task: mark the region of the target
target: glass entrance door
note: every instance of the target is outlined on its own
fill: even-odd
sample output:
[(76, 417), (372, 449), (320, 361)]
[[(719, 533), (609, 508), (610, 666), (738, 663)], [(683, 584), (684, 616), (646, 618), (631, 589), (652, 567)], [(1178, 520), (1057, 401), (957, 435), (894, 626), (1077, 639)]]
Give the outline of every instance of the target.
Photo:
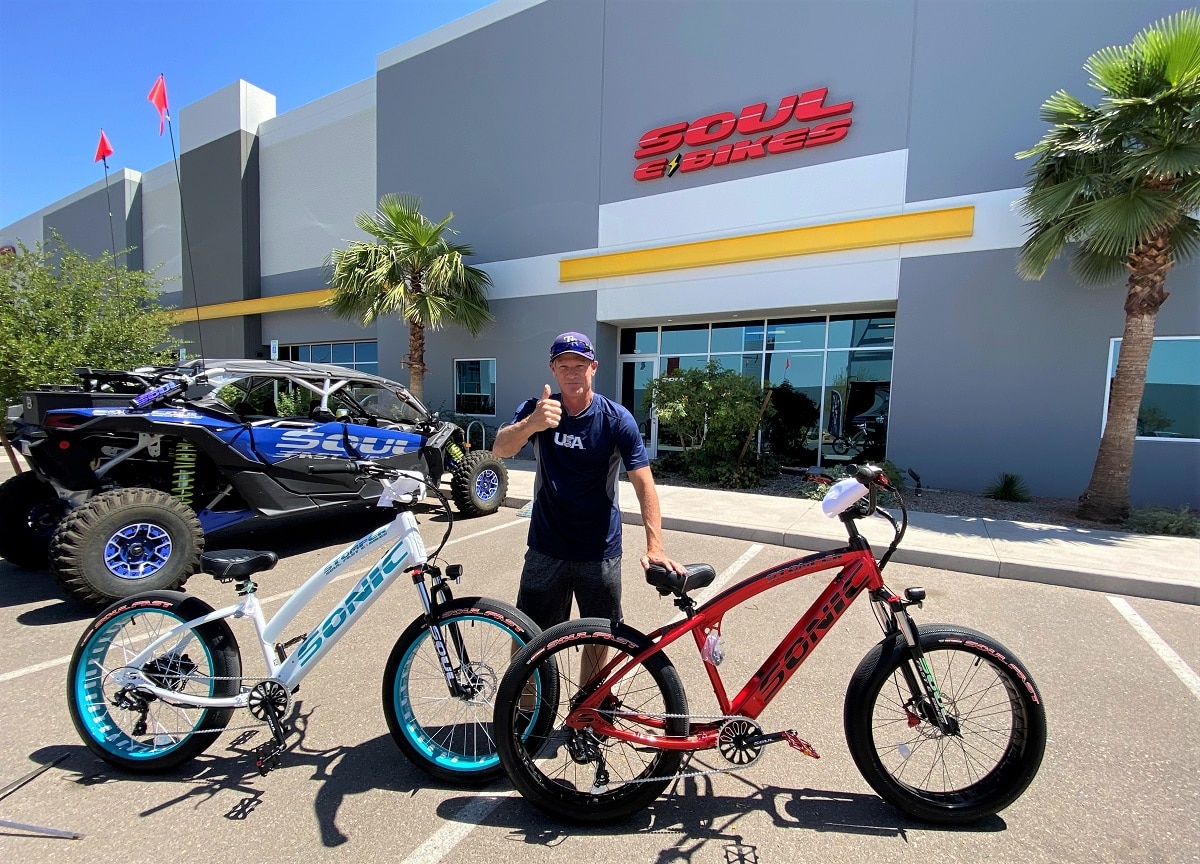
[(621, 364), (620, 389), (620, 403), (631, 412), (636, 421), (645, 446), (651, 458), (656, 458), (657, 438), (657, 421), (653, 414), (645, 405), (644, 400), (649, 382), (657, 376), (657, 358), (652, 356), (633, 359), (622, 359)]

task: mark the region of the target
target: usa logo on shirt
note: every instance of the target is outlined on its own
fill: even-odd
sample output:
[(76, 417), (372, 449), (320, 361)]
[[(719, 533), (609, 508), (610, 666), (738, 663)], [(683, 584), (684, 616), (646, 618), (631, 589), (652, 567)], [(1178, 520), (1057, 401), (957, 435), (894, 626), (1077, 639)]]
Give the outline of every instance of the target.
[(579, 436), (556, 432), (554, 435), (554, 441), (559, 446), (575, 449), (585, 449), (582, 438)]

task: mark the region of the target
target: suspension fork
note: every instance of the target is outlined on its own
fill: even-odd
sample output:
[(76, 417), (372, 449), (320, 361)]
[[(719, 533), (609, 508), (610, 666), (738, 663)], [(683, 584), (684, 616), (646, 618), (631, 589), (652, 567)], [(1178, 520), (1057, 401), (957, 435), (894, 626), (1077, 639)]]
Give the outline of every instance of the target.
[(943, 734), (954, 735), (960, 730), (957, 721), (947, 710), (941, 693), (920, 643), (918, 626), (907, 612), (907, 606), (920, 604), (921, 600), (907, 600), (893, 595), (884, 600), (889, 612), (889, 624), (885, 632), (898, 632), (905, 641), (908, 654), (912, 662), (901, 664), (901, 669), (914, 702), (926, 705), (932, 710), (933, 717), (921, 718), (935, 722)]
[[(425, 565), (412, 571), (412, 578), (417, 590), (425, 613), (424, 618), (438, 657), (449, 692), (454, 698), (463, 698), (468, 695), (460, 681), (441, 630), (436, 623), (436, 614), (439, 608), (453, 600), (453, 595), (438, 569)], [(453, 649), (461, 668), (466, 666), (467, 660), (465, 646), (456, 625), (451, 624), (447, 628), (450, 634)], [(432, 592), (426, 588), (424, 579), (427, 569), (433, 573)]]

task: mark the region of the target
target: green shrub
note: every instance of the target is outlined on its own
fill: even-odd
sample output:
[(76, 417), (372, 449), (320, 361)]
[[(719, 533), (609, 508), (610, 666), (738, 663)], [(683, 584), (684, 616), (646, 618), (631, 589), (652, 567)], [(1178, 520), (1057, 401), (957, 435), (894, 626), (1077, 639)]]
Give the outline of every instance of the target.
[(1005, 472), (998, 475), (997, 479), (984, 490), (985, 496), (995, 500), (1021, 502), (1029, 501), (1031, 497), (1024, 480), (1017, 474)]
[(1129, 516), (1122, 527), (1126, 530), (1137, 533), (1200, 537), (1200, 516), (1185, 506), (1177, 510), (1165, 507), (1143, 507), (1132, 509)]

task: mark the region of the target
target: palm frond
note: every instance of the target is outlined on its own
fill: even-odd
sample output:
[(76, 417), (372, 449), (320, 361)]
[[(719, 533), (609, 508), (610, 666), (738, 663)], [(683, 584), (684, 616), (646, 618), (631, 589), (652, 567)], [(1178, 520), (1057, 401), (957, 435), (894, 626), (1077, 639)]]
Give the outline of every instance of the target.
[(1076, 223), (1083, 243), (1100, 255), (1123, 256), (1142, 239), (1174, 224), (1180, 214), (1176, 203), (1170, 194), (1144, 187), (1134, 187), (1126, 194), (1103, 198), (1090, 202), (1080, 209)]
[(1066, 224), (1061, 222), (1045, 222), (1032, 227), (1030, 235), (1021, 248), (1017, 268), (1019, 275), (1026, 279), (1040, 279), (1050, 265), (1070, 240)]
[(1200, 221), (1190, 216), (1183, 216), (1172, 230), (1169, 239), (1171, 250), (1175, 260), (1180, 261), (1188, 259), (1200, 253)]
[(1128, 274), (1126, 262), (1124, 257), (1100, 254), (1083, 246), (1077, 246), (1071, 260), (1071, 267), (1084, 283), (1100, 285), (1119, 281)]

